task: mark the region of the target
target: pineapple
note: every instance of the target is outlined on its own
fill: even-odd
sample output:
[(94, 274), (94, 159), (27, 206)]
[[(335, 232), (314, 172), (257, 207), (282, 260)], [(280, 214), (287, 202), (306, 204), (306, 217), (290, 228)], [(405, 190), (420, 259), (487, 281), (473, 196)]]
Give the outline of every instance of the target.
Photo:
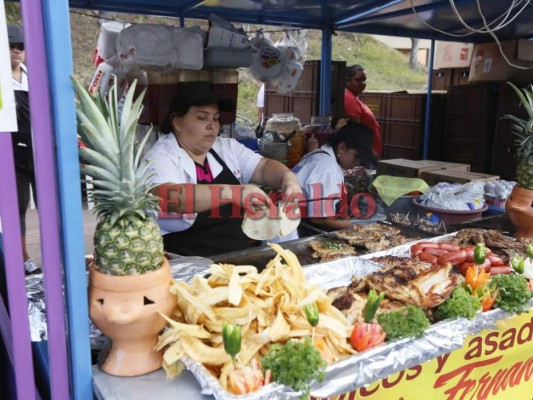
[(98, 221), (94, 236), (95, 261), (99, 272), (112, 275), (132, 275), (141, 274), (158, 269), (163, 263), (163, 243), (157, 222), (148, 213), (158, 211), (158, 197), (150, 193), (151, 187), (146, 183), (150, 177), (147, 167), (148, 163), (141, 161), (141, 153), (149, 134), (135, 147), (135, 136), (137, 124), (142, 108), (143, 93), (134, 102), (133, 95), (135, 91), (136, 81), (132, 84), (125, 99), (121, 114), (119, 117), (116, 80), (107, 98), (93, 96), (73, 78), (74, 87), (78, 98), (77, 107), (78, 131), (86, 147), (80, 149), (80, 156), (84, 164), (81, 168), (82, 172), (93, 179), (94, 190), (89, 194), (94, 202)]
[(516, 142), (517, 148), (517, 185), (524, 189), (533, 190), (533, 85), (530, 85), (529, 90), (526, 88), (520, 89), (510, 82), (509, 84), (517, 94), (523, 107), (527, 110), (528, 119), (522, 119), (512, 115), (506, 115), (502, 118), (510, 119), (513, 133), (517, 136)]

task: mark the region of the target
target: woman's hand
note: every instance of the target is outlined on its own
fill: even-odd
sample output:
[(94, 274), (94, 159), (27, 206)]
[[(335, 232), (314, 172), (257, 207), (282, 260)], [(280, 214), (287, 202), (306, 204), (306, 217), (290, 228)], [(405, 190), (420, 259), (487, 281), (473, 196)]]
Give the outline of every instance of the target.
[(281, 184), (281, 190), (283, 193), (283, 198), (280, 206), (284, 209), (288, 206), (292, 204), (298, 203), (299, 201), (305, 199), (300, 185), (295, 174), (291, 170), (282, 171), (283, 173), (280, 178)]
[(242, 185), (240, 204), (239, 205), (251, 212), (257, 212), (267, 210), (274, 206), (270, 198), (262, 189), (255, 185), (251, 184)]

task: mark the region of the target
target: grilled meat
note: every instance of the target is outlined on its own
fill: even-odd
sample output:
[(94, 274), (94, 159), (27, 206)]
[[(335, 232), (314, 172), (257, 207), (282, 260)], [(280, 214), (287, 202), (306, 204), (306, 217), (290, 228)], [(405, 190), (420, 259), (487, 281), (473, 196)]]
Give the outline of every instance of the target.
[[(335, 307), (340, 310), (345, 317), (346, 317), (350, 324), (354, 324), (357, 321), (363, 321), (364, 317), (364, 310), (367, 299), (367, 293), (360, 291), (353, 291), (346, 287), (347, 288), (346, 292), (336, 299), (332, 304)], [(385, 298), (380, 304), (376, 313), (376, 315), (397, 310), (405, 306), (403, 304), (393, 299)]]
[(448, 263), (444, 265), (434, 265), (405, 257), (384, 256), (371, 259), (372, 261), (387, 265), (389, 268), (384, 268), (366, 277), (367, 282), (369, 287), (384, 293), (389, 297), (400, 301), (404, 303), (425, 308), (432, 308), (442, 303), (448, 298), (455, 285), (456, 277), (451, 273), (452, 265)]
[(334, 232), (335, 237), (346, 241), (351, 245), (374, 252), (390, 248), (404, 243), (408, 241), (404, 236), (400, 234), (400, 230), (394, 227), (376, 223), (367, 226), (353, 225), (353, 229), (351, 229)]
[(527, 240), (514, 240), (503, 235), (500, 231), (494, 230), (490, 230), (486, 231), (482, 229), (473, 228), (461, 229), (451, 241), (463, 246), (474, 245), (478, 243), (485, 243), (486, 246), (491, 249), (494, 254), (501, 258), (506, 263), (516, 253), (523, 254), (527, 254), (527, 245), (531, 242)]
[[(358, 278), (354, 276), (351, 279), (351, 283), (347, 286), (343, 286), (329, 289), (327, 292), (328, 297), (334, 300), (334, 301), (349, 292), (355, 293), (364, 291), (367, 287), (367, 284), (365, 278)], [(340, 310), (342, 308), (336, 307)]]
[(314, 252), (312, 255), (313, 258), (319, 258), (321, 262), (329, 261), (335, 259), (350, 256), (356, 255), (356, 251), (353, 247), (340, 241), (325, 240), (321, 241), (317, 240), (313, 240), (309, 242), (309, 246), (311, 247)]

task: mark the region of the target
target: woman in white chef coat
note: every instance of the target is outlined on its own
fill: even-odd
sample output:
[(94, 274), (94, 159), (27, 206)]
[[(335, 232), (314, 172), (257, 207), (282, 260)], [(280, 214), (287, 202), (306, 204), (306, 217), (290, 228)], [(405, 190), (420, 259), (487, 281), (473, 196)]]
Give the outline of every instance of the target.
[(270, 199), (256, 184), (279, 188), (284, 194), (283, 203), (296, 202), (302, 195), (300, 186), (293, 172), (280, 162), (262, 157), (233, 139), (218, 137), (220, 125), (218, 119), (220, 111), (230, 111), (235, 107), (231, 101), (218, 98), (206, 82), (193, 82), (181, 86), (171, 105), (168, 119), (172, 132), (160, 138), (145, 156), (150, 162), (149, 167), (153, 175), (150, 182), (159, 186), (155, 189), (167, 211), (160, 214), (158, 220), (166, 251), (183, 255), (209, 256), (226, 252), (246, 249), (259, 244), (244, 235), (241, 226), (245, 209), (274, 208)]
[[(349, 218), (343, 218), (339, 210), (341, 199), (346, 193), (343, 170), (348, 170), (360, 165), (366, 165), (373, 161), (372, 145), (373, 141), (373, 132), (366, 126), (347, 118), (341, 118), (336, 125), (337, 131), (329, 137), (329, 142), (318, 149), (306, 155), (293, 169), (303, 190), (307, 202), (306, 217), (305, 221), (323, 230), (337, 230), (351, 228), (351, 222)], [(298, 229), (301, 236), (317, 233), (315, 232), (306, 232), (302, 226)], [(326, 198), (328, 200), (317, 200)]]

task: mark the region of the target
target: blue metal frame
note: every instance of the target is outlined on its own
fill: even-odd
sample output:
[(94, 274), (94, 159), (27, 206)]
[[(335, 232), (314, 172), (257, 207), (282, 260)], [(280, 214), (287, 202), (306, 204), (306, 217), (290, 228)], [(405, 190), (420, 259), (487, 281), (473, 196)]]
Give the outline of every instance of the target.
[(428, 158), (429, 150), (430, 120), (431, 112), (431, 101), (433, 77), (434, 54), (435, 50), (435, 40), (431, 40), (430, 56), (428, 78), (428, 85), (426, 99), (425, 122), (424, 126), (423, 149), (423, 159), (425, 160)]
[[(49, 65), (50, 90), (53, 98), (52, 111), (57, 150), (57, 172), (62, 234), (63, 232), (63, 253), (68, 324), (70, 357), (71, 397), (77, 400), (91, 400), (93, 396), (90, 344), (89, 339), (89, 324), (86, 275), (85, 270), (82, 209), (79, 162), (77, 143), (74, 94), (70, 78), (73, 74), (72, 54), (71, 47), (64, 43), (70, 43), (69, 7), (66, 0), (43, 0), (43, 18), (45, 25), (45, 35)], [(59, 24), (55, 21), (66, 21)]]
[[(285, 0), (276, 2), (286, 7), (283, 11), (275, 7), (265, 8), (266, 1), (250, 0), (241, 3), (258, 6), (255, 10), (223, 7), (227, 0), (219, 0), (217, 7), (210, 7), (197, 0), (70, 0), (41, 0), (48, 60), (49, 84), (52, 100), (51, 106), (53, 115), (55, 142), (57, 149), (57, 177), (59, 188), (59, 196), (68, 323), (68, 335), (70, 355), (71, 397), (77, 400), (92, 399), (92, 378), (88, 326), (88, 307), (86, 293), (86, 281), (81, 209), (82, 209), (73, 92), (69, 77), (73, 72), (69, 23), (69, 6), (81, 8), (177, 17), (182, 24), (185, 18), (206, 18), (213, 11), (230, 21), (322, 29), (323, 35), (319, 111), (322, 116), (330, 114), (332, 31), (338, 29), (364, 33), (377, 33), (420, 38), (438, 38), (443, 36), (423, 26), (411, 12), (408, 1), (393, 0), (369, 1), (338, 0), (334, 1), (318, 0)], [(530, 6), (513, 27), (501, 34), (519, 37), (533, 33), (533, 22), (533, 6)], [(13, 324), (20, 327), (20, 332), (12, 339), (22, 356), (31, 359), (27, 342), (27, 322), (20, 319), (23, 314), (13, 316)], [(16, 232), (3, 235), (7, 256), (20, 265), (20, 242), (15, 241)], [(446, 2), (442, 0), (427, 0), (417, 7), (420, 12), (434, 11), (437, 19)], [(430, 72), (426, 110), (426, 121), (424, 137), (424, 159), (428, 154), (429, 122), (431, 99), (431, 76)], [(20, 386), (33, 381), (32, 371), (24, 374), (17, 370), (17, 380)], [(9, 289), (23, 290), (21, 271), (16, 275), (14, 270), (12, 280), (17, 284)], [(0, 207), (6, 209), (8, 200), (13, 203), (14, 197), (7, 194), (8, 187), (0, 196), (5, 201)], [(481, 35), (469, 36), (470, 41), (487, 41), (492, 39)], [(33, 389), (31, 384), (20, 392), (32, 399)], [(468, 7), (475, 0), (457, 0), (457, 5)], [(12, 148), (8, 139), (0, 133), (0, 141), (8, 148)], [(500, 5), (500, 0), (484, 0), (484, 5)], [(433, 64), (434, 43), (433, 39), (430, 61), (431, 72)], [(15, 216), (4, 220), (15, 226)], [(0, 187), (8, 181), (0, 179)], [(341, 19), (349, 9), (348, 17)], [(22, 0), (26, 4), (30, 5), (30, 0)], [(452, 29), (462, 28), (458, 25)]]

